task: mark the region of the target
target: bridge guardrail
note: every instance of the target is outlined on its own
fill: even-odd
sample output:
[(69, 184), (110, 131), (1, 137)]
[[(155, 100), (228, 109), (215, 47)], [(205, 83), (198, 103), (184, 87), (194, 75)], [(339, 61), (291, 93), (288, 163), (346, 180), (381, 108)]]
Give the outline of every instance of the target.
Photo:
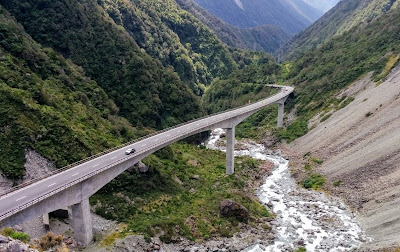
[[(123, 144), (106, 150), (76, 162), (68, 165), (62, 168), (56, 170), (44, 176), (34, 179), (28, 181), (11, 188), (0, 195), (2, 197), (20, 189), (30, 185), (39, 181), (57, 174), (70, 169), (84, 163), (95, 159), (99, 157), (112, 152), (116, 150), (121, 149), (128, 146), (154, 136), (161, 133), (183, 126), (187, 124), (202, 120), (213, 116), (239, 109), (249, 106), (249, 104), (244, 104), (244, 105), (226, 110), (222, 111), (209, 115), (208, 115), (182, 123), (175, 125), (170, 127), (133, 140)], [(272, 85), (267, 84), (271, 87), (282, 88), (286, 86)], [(255, 103), (262, 100), (269, 98), (273, 96), (269, 96), (269, 97), (258, 100), (251, 103)]]
[[(28, 202), (16, 208), (4, 213), (0, 216), (0, 220), (4, 219), (36, 203), (76, 184), (87, 179), (116, 165), (132, 158), (132, 156), (128, 156), (115, 162), (95, 170), (86, 175), (68, 183), (34, 199), (34, 200)], [(184, 123), (180, 125), (174, 126), (164, 130), (157, 132), (157, 134), (170, 129), (176, 128), (194, 121), (196, 121), (223, 113), (227, 112), (248, 106), (249, 105), (244, 105), (237, 108), (231, 109), (197, 119)], [(151, 149), (153, 149), (156, 144), (150, 146), (137, 152), (137, 154), (144, 153)], [(217, 121), (212, 124), (222, 122), (230, 117), (224, 117)], [(161, 142), (162, 143), (170, 142), (171, 138), (169, 138)], [(192, 131), (196, 131), (204, 127), (198, 127)], [(187, 132), (179, 135), (182, 136), (187, 135)], [(152, 136), (145, 136), (147, 137), (141, 137), (144, 139)], [(254, 109), (248, 109), (246, 112), (253, 110)], [(123, 145), (125, 146), (130, 144), (128, 143)], [(270, 97), (262, 99), (261, 100), (270, 98)], [(255, 103), (260, 102), (259, 101), (253, 102)], [(276, 100), (279, 101), (280, 98)], [(140, 141), (136, 140), (135, 142)], [(154, 133), (150, 135), (154, 135)]]

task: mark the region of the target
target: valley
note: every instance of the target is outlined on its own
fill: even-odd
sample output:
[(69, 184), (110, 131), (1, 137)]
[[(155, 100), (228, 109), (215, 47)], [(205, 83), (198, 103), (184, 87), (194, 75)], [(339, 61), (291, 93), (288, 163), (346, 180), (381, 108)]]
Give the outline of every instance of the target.
[[(399, 247), (399, 156), (400, 39), (399, 35), (400, 11), (398, 0), (287, 1), (243, 0), (238, 1), (176, 0), (64, 0), (0, 1), (0, 175), (0, 214), (10, 214), (10, 219), (0, 221), (0, 252), (16, 245), (23, 251), (77, 251), (396, 251)], [(36, 194), (49, 194), (49, 199), (40, 195), (38, 204), (42, 211), (34, 211), (31, 202)], [(47, 212), (64, 208), (64, 218), (51, 216), (48, 221)], [(7, 191), (26, 182), (27, 187), (2, 196)], [(133, 153), (125, 154), (127, 147), (136, 149)], [(23, 222), (23, 218), (33, 215), (31, 222)], [(8, 211), (15, 204), (19, 210)], [(46, 234), (48, 226), (54, 234)]]

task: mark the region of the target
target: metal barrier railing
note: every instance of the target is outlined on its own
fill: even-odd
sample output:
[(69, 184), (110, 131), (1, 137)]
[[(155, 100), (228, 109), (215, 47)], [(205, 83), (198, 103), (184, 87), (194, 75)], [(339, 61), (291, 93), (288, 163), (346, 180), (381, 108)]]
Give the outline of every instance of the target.
[[(250, 105), (246, 104), (241, 106), (223, 111), (209, 115), (204, 116), (200, 118), (194, 119), (159, 131), (153, 133), (133, 140), (126, 143), (106, 150), (86, 158), (74, 163), (68, 165), (62, 168), (56, 170), (44, 176), (30, 180), (13, 187), (6, 191), (2, 194), (0, 194), (0, 197), (7, 195), (13, 192), (30, 185), (39, 181), (57, 174), (70, 169), (79, 165), (87, 162), (104, 155), (112, 152), (126, 147), (133, 144), (167, 131), (183, 126), (187, 124), (202, 120), (208, 118), (242, 108)], [(283, 88), (286, 86), (268, 85), (271, 87)], [(253, 102), (254, 103), (273, 97), (274, 96), (269, 96), (271, 97), (261, 99), (257, 101)]]

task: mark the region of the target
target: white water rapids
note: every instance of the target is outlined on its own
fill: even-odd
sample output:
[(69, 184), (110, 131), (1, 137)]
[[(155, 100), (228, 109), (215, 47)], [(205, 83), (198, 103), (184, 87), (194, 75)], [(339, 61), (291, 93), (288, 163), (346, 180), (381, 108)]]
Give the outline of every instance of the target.
[[(303, 246), (308, 251), (349, 251), (357, 248), (364, 242), (368, 240), (364, 233), (357, 222), (355, 215), (339, 199), (323, 194), (325, 193), (304, 189), (299, 187), (291, 176), (288, 166), (289, 161), (278, 155), (267, 151), (263, 145), (247, 140), (240, 143), (243, 148), (239, 151), (235, 151), (235, 156), (241, 156), (245, 155), (258, 159), (271, 161), (276, 165), (271, 175), (266, 178), (264, 183), (259, 190), (257, 195), (263, 203), (271, 208), (276, 215), (275, 219), (272, 223), (276, 230), (274, 242), (268, 246), (257, 244), (246, 249), (242, 252), (285, 251), (292, 251)], [(224, 140), (220, 138), (225, 132), (221, 129), (215, 129), (208, 140), (205, 144), (207, 148), (216, 149), (225, 151), (225, 144), (219, 144)]]

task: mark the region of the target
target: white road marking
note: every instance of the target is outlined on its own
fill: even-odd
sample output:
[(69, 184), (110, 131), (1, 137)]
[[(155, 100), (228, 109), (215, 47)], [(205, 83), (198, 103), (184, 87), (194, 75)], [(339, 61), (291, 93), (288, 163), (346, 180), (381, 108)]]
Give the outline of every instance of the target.
[(166, 136), (169, 137), (171, 135), (169, 134)]
[(142, 147), (146, 146), (148, 144), (143, 144)]
[(116, 156), (112, 158), (110, 159), (114, 159), (118, 157)]
[(24, 196), (20, 198), (15, 201), (18, 201), (26, 197), (27, 196)]
[(76, 173), (71, 176), (73, 177), (79, 174), (80, 173)]
[(96, 167), (100, 164), (97, 164), (92, 167)]
[(50, 187), (56, 184), (57, 183), (53, 183), (48, 186), (49, 187)]
[(155, 142), (156, 142), (160, 139), (156, 139)]

